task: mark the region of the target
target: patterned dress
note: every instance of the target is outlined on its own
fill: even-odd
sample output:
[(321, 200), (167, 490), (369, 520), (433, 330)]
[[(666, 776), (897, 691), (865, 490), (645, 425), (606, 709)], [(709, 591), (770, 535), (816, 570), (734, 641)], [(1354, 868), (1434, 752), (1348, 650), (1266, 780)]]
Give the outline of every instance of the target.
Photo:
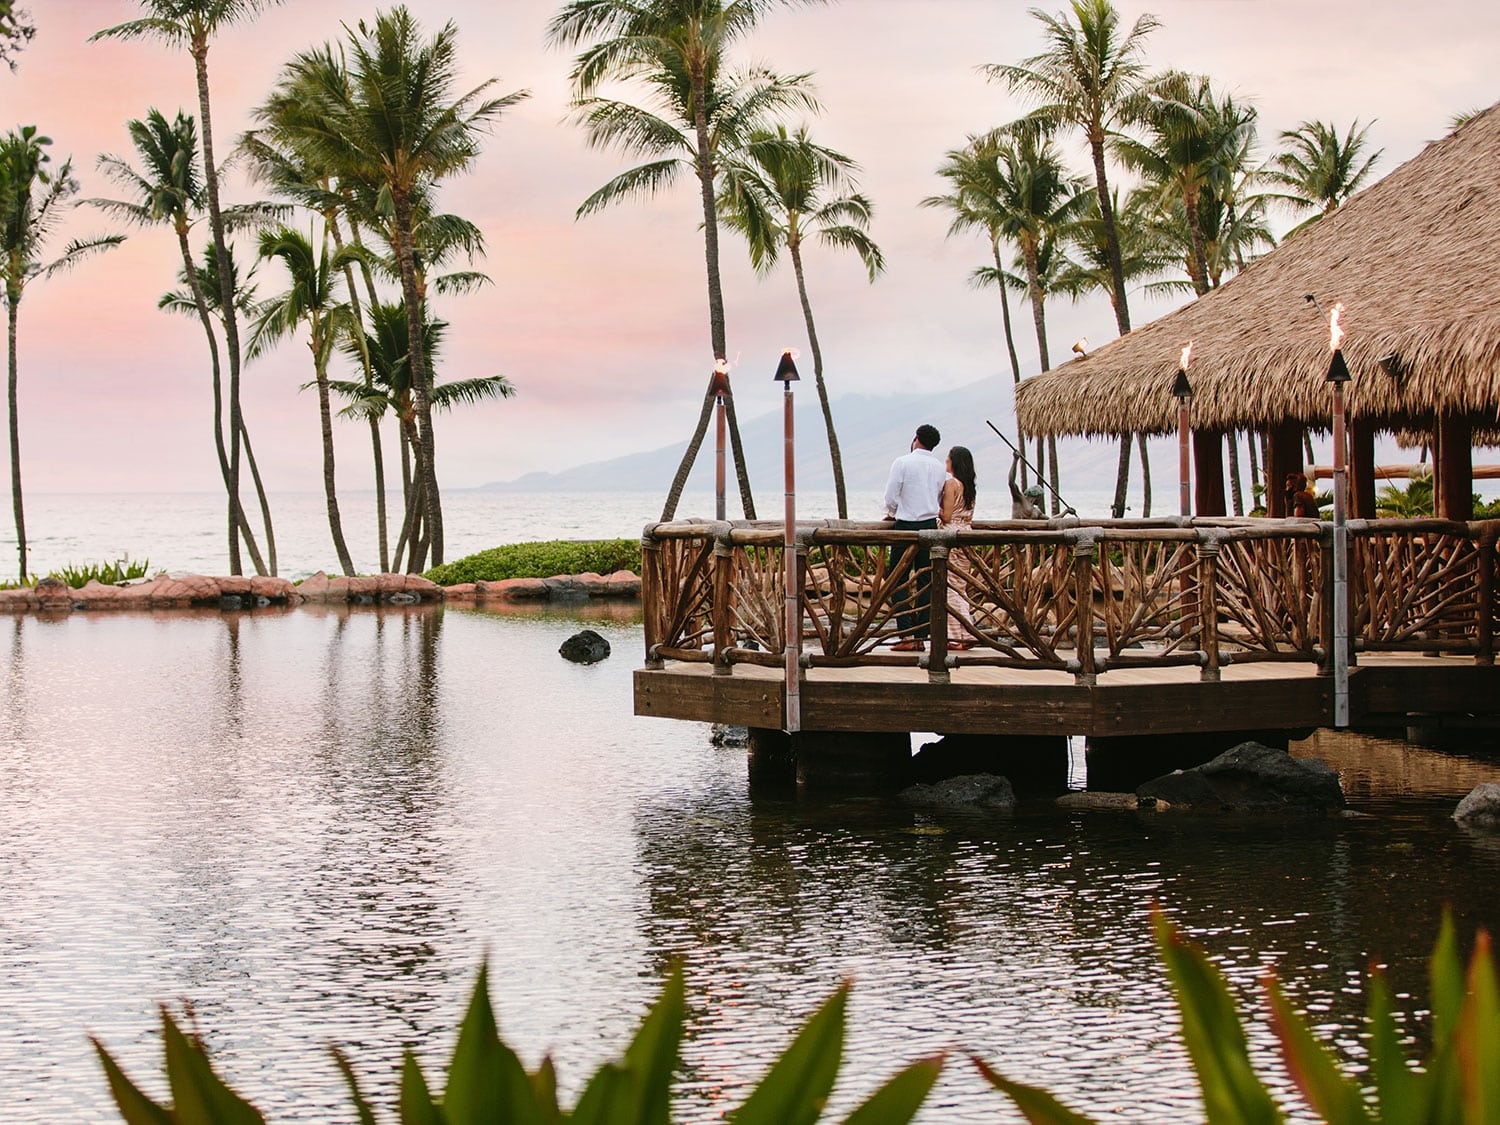
[[(971, 608), (967, 590), (967, 566), (961, 552), (956, 550), (949, 555), (949, 587), (947, 593), (948, 618), (947, 623), (948, 641), (970, 641), (974, 639), (968, 627), (971, 620)], [(940, 521), (940, 526), (946, 530), (971, 530), (974, 512), (972, 507), (964, 506), (961, 490), (956, 505), (947, 521)]]

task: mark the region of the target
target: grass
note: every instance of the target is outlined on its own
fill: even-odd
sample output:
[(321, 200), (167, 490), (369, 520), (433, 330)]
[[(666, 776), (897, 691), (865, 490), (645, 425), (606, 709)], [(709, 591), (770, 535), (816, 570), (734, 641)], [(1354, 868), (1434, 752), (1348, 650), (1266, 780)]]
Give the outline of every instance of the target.
[(444, 586), (519, 578), (545, 578), (566, 574), (594, 573), (607, 574), (620, 570), (640, 572), (641, 549), (638, 541), (625, 539), (586, 541), (554, 540), (503, 545), (462, 558), (427, 571), (423, 577)]

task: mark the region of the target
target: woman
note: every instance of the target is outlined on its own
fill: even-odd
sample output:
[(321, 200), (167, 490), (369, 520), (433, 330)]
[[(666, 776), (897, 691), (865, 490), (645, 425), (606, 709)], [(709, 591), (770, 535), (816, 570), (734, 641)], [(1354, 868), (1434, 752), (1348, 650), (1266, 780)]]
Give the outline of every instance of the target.
[[(968, 530), (972, 528), (976, 495), (974, 462), (970, 450), (962, 446), (953, 446), (948, 453), (946, 468), (949, 475), (943, 486), (940, 498), (939, 527), (950, 530)], [(947, 592), (948, 619), (947, 624), (948, 650), (961, 650), (972, 648), (971, 635), (967, 627), (971, 620), (971, 609), (968, 596), (967, 567), (961, 551), (953, 551), (949, 557), (949, 588)]]

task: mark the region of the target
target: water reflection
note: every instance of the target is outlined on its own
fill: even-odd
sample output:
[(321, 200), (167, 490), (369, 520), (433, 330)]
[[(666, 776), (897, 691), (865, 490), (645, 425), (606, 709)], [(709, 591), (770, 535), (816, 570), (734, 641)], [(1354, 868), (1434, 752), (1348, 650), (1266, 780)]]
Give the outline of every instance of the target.
[[(1459, 792), (1500, 775), (1493, 765), (1347, 737), (1298, 748), (1339, 763), (1365, 817), (1287, 823), (1021, 810), (1010, 818), (931, 816), (869, 801), (806, 803), (749, 797), (742, 753), (711, 747), (703, 727), (632, 718), (629, 682), (642, 634), (629, 606), (530, 609), (345, 609), (15, 619), (9, 623), (0, 693), (0, 1073), (10, 1121), (106, 1119), (104, 1092), (82, 1032), (98, 1032), (144, 1075), (154, 1069), (152, 1002), (189, 995), (227, 1071), (279, 1120), (327, 1120), (344, 1095), (321, 1047), (331, 1037), (347, 1043), (378, 1097), (390, 1098), (401, 1048), (443, 1052), (480, 956), (488, 949), (501, 1024), (529, 1061), (554, 1048), (570, 1095), (586, 1068), (621, 1046), (673, 956), (686, 957), (693, 1006), (683, 1070), (689, 1120), (705, 1120), (735, 1101), (814, 1004), (846, 976), (856, 978), (843, 1104), (919, 1053), (961, 1045), (1061, 1091), (1080, 1107), (1124, 1120), (1191, 1121), (1197, 1113), (1149, 938), (1148, 905), (1158, 901), (1207, 944), (1246, 996), (1269, 965), (1357, 1058), (1358, 981), (1370, 957), (1390, 963), (1397, 989), (1421, 996), (1422, 963), (1442, 902), (1452, 901), (1464, 925), (1499, 926), (1500, 849), (1446, 819)], [(930, 1121), (1007, 1120), (1001, 1102), (958, 1064), (942, 1082)], [(616, 657), (592, 668), (560, 661), (556, 646), (585, 622), (611, 639)], [(1269, 1033), (1255, 1027), (1254, 1050), (1270, 1065)]]

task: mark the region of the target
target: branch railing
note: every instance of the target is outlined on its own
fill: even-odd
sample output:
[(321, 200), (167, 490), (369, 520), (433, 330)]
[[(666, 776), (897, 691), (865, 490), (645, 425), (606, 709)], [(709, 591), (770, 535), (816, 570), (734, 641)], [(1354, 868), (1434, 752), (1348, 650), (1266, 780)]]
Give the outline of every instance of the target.
[[(796, 548), (800, 586), (802, 667), (918, 667), (942, 683), (954, 667), (995, 667), (1070, 673), (1079, 684), (1120, 669), (1196, 666), (1203, 680), (1217, 680), (1224, 666), (1271, 661), (1313, 664), (1329, 672), (1332, 643), (1332, 525), (1305, 520), (1177, 519), (980, 523), (971, 530), (897, 531), (886, 525), (829, 521), (798, 525)], [(709, 663), (722, 676), (743, 664), (781, 667), (785, 641), (783, 534), (781, 524), (682, 521), (648, 526), (643, 539), (643, 594), (648, 668), (670, 660)], [(1350, 522), (1350, 650), (1458, 653), (1492, 664), (1497, 618), (1495, 578), (1500, 521), (1383, 520)], [(923, 652), (895, 647), (924, 638)]]

